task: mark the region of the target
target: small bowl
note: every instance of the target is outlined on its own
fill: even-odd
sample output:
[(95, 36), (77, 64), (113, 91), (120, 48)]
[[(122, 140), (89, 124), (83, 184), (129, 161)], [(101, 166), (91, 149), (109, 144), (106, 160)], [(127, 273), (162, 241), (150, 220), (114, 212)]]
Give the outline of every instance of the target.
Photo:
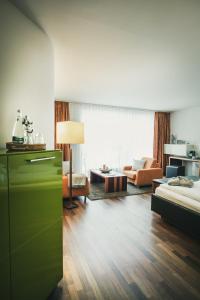
[(100, 170), (101, 172), (107, 174), (105, 173), (109, 173), (112, 169), (104, 169), (100, 168)]

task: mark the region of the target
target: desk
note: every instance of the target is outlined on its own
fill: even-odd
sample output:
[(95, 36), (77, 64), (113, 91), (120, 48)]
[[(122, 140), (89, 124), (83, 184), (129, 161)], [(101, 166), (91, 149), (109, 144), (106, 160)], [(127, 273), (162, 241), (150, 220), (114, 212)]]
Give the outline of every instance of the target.
[(188, 176), (199, 176), (200, 174), (200, 159), (191, 159), (187, 157), (171, 156), (169, 158), (169, 163), (170, 165), (181, 166), (185, 166), (185, 175)]

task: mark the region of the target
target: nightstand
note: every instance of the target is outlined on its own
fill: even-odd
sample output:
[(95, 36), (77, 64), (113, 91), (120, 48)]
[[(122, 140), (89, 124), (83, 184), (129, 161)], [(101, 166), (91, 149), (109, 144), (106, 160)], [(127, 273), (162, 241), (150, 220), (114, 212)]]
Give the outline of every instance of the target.
[(168, 182), (169, 178), (161, 178), (159, 179), (153, 179), (152, 182), (152, 192), (155, 193), (155, 189), (161, 185), (159, 184), (163, 184)]

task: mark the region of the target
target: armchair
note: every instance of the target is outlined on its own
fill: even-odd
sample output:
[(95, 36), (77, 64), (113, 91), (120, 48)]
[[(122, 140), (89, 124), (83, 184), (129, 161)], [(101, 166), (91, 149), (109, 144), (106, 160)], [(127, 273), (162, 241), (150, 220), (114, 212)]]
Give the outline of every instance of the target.
[[(86, 180), (86, 185), (82, 187), (78, 188), (73, 188), (72, 186), (72, 197), (84, 196), (84, 202), (86, 202), (86, 196), (90, 195), (89, 194), (89, 182), (87, 177)], [(68, 176), (63, 176), (63, 181), (62, 179), (63, 186), (62, 184), (63, 188), (63, 198), (66, 199), (64, 198), (69, 198), (70, 196), (70, 190), (68, 182)]]
[(123, 168), (123, 172), (127, 177), (127, 181), (133, 183), (134, 185), (141, 186), (150, 185), (152, 184), (152, 180), (155, 179), (162, 178), (163, 176), (163, 171), (159, 166), (155, 159), (151, 158), (145, 158), (147, 157), (141, 159), (145, 160), (144, 168), (134, 171), (132, 167), (133, 166), (126, 166)]

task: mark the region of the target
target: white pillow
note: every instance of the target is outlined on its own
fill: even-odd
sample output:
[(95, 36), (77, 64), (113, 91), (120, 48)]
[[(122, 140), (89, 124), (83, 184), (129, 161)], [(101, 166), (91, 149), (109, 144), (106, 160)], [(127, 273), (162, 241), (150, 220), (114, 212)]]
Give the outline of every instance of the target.
[(133, 161), (133, 165), (132, 169), (136, 171), (136, 170), (143, 169), (144, 168), (145, 160), (135, 160)]

